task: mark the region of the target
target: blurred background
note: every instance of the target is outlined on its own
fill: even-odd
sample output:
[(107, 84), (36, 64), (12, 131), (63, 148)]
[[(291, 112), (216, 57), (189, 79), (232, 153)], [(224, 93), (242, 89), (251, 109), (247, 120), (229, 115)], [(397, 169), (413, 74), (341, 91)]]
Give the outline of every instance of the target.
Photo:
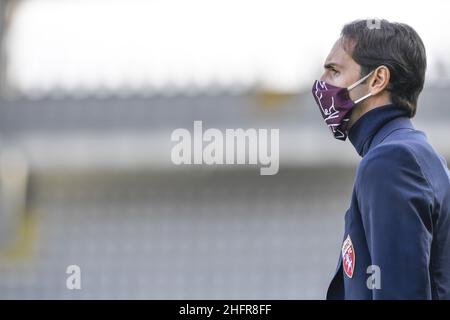
[[(118, 0), (0, 0), (0, 299), (323, 299), (337, 263), (343, 232), (343, 216), (349, 204), (354, 174), (359, 158), (350, 143), (334, 140), (323, 122), (310, 93), (312, 82), (320, 76), (324, 59), (345, 23), (360, 18), (379, 18), (408, 23), (418, 31), (427, 47), (428, 63), (427, 79), (414, 124), (426, 133), (435, 149), (450, 160), (450, 114), (447, 102), (450, 97), (450, 26), (448, 1), (386, 1), (371, 2), (369, 6), (358, 1), (323, 1), (312, 3), (296, 1)], [(280, 128), (280, 170), (276, 176), (260, 176), (257, 166), (175, 166), (171, 161), (171, 134), (177, 127), (192, 130), (194, 120), (202, 120), (204, 128)], [(66, 267), (77, 264), (81, 269), (81, 290), (66, 289)]]

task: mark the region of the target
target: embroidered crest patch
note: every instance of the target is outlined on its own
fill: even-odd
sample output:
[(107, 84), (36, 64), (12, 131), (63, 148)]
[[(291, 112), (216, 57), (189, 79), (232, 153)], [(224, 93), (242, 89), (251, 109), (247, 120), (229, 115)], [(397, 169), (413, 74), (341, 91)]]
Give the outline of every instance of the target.
[(342, 253), (343, 269), (346, 275), (350, 278), (352, 278), (354, 272), (355, 264), (355, 251), (351, 240), (350, 235), (348, 235), (342, 246)]

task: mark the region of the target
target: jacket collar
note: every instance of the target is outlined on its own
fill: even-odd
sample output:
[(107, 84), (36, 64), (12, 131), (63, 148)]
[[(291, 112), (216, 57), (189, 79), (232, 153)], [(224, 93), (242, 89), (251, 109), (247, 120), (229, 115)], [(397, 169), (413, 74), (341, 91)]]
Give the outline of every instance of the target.
[(350, 128), (348, 136), (351, 142), (360, 156), (364, 157), (370, 149), (379, 143), (391, 132), (397, 128), (403, 127), (412, 128), (411, 122), (408, 116), (407, 110), (394, 104), (389, 104), (384, 106), (378, 107), (369, 111), (356, 121), (356, 123)]

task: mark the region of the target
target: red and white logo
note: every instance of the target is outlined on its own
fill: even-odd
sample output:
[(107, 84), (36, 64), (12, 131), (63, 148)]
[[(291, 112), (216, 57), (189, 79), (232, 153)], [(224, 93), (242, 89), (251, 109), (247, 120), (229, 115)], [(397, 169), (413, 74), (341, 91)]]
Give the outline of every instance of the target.
[(355, 251), (351, 240), (350, 235), (348, 235), (342, 246), (342, 252), (343, 268), (346, 275), (350, 278), (352, 278), (354, 272), (355, 264)]

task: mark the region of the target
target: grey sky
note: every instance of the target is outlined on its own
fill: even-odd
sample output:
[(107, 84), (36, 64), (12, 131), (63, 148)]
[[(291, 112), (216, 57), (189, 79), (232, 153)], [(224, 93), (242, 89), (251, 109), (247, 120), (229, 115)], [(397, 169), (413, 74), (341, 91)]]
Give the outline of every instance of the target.
[(424, 1), (384, 0), (373, 1), (373, 6), (354, 0), (339, 1), (323, 0), (315, 2), (279, 0), (228, 0), (224, 1), (204, 0), (179, 1), (173, 0), (155, 1), (133, 0), (28, 0), (20, 9), (13, 23), (9, 39), (9, 52), (10, 60), (9, 77), (12, 83), (25, 92), (30, 89), (45, 91), (53, 88), (93, 90), (100, 88), (115, 90), (125, 85), (133, 89), (148, 87), (160, 88), (168, 84), (182, 88), (193, 84), (200, 88), (214, 82), (226, 86), (235, 84), (250, 85), (256, 81), (266, 86), (283, 90), (295, 90), (307, 88), (320, 73), (323, 61), (344, 23), (359, 18), (377, 17), (411, 24), (418, 32), (426, 44), (429, 60), (428, 76), (431, 81), (442, 75), (443, 67), (437, 63), (439, 59), (448, 67), (450, 52), (450, 20), (447, 16), (450, 11), (450, 2), (443, 0), (428, 0), (425, 7)]

